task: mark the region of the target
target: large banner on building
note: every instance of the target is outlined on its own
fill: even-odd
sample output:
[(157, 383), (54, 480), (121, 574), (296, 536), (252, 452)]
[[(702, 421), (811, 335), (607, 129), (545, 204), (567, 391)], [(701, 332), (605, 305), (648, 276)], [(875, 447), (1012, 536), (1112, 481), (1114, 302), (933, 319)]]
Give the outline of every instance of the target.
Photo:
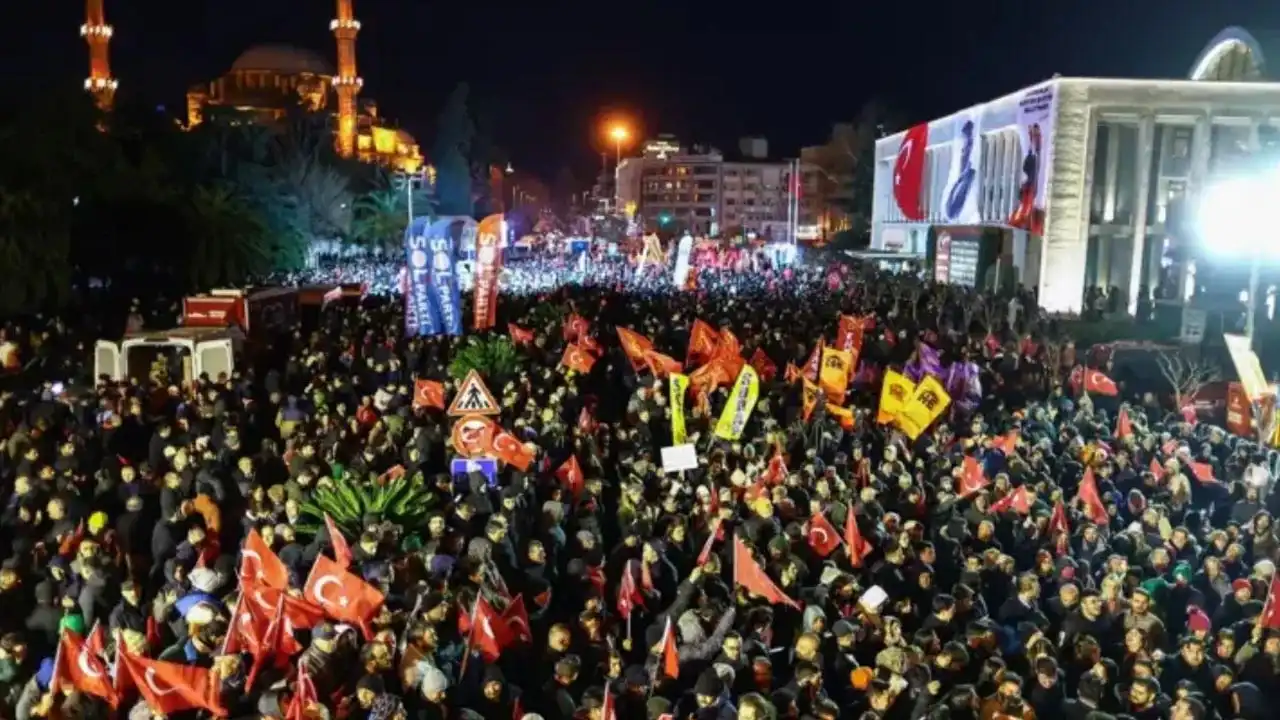
[(404, 293), (406, 335), (410, 337), (440, 334), (439, 324), (429, 296), (430, 268), (431, 259), (428, 252), (429, 246), (428, 240), (429, 218), (415, 218), (406, 229), (405, 238), (406, 267), (402, 289)]
[(981, 164), (981, 110), (959, 113), (954, 120), (954, 136), (952, 142), (950, 168), (944, 197), (943, 210), (948, 223), (960, 225), (977, 225), (982, 221), (979, 203), (980, 193), (978, 168)]
[(493, 214), (481, 220), (476, 229), (476, 263), (474, 287), (474, 314), (473, 319), (474, 329), (478, 331), (493, 327), (496, 321), (496, 308), (498, 300), (499, 280), (502, 264), (502, 251), (504, 224), (502, 214)]
[(906, 219), (912, 221), (919, 221), (925, 218), (923, 179), (928, 141), (929, 123), (923, 123), (912, 127), (905, 132), (898, 151), (893, 170), (893, 195), (900, 210)]
[(1017, 114), (1017, 126), (1021, 157), (1019, 189), (1016, 205), (1008, 220), (1010, 226), (1022, 229), (1038, 236), (1043, 236), (1047, 193), (1047, 178), (1052, 162), (1052, 153), (1054, 122), (1056, 115), (1056, 94), (1054, 85), (1050, 84), (1028, 90), (1020, 99)]

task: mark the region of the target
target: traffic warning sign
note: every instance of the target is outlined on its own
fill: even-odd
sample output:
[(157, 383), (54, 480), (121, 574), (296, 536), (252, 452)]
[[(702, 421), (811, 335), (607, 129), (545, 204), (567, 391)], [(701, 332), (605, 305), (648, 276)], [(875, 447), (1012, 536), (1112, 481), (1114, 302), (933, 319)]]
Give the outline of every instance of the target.
[(476, 370), (471, 370), (465, 378), (447, 411), (448, 416), (458, 416), (475, 414), (480, 415), (500, 415), (500, 407)]

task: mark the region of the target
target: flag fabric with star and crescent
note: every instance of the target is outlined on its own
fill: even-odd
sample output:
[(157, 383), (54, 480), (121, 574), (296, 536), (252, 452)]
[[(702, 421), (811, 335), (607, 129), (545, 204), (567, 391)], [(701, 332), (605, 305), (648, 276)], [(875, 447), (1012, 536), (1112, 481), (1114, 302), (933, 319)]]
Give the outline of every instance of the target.
[(120, 650), (117, 672), (128, 686), (136, 687), (151, 711), (168, 715), (185, 710), (208, 710), (216, 715), (224, 716), (228, 713), (221, 705), (219, 698), (219, 684), (209, 669), (139, 657), (126, 650)]
[(385, 599), (380, 591), (357, 576), (348, 572), (334, 561), (323, 555), (318, 555), (304, 590), (304, 597), (322, 608), (329, 618), (361, 627), (369, 635), (370, 623), (380, 610)]
[[(91, 643), (73, 631), (67, 629), (62, 632), (57, 650), (54, 674), (53, 687), (73, 688), (79, 691), (105, 700), (114, 708), (118, 706), (119, 696), (113, 684), (106, 662), (93, 648)], [(95, 626), (95, 633), (101, 633), (101, 626)]]
[(255, 529), (250, 529), (241, 551), (240, 576), (242, 585), (257, 584), (279, 589), (289, 588), (289, 570)]

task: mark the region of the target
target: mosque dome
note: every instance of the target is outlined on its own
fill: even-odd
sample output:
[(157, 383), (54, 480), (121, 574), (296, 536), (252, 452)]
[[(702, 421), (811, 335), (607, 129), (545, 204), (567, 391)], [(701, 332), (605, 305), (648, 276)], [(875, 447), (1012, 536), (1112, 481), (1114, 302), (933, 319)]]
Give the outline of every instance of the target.
[(330, 76), (334, 74), (334, 70), (327, 60), (312, 51), (287, 45), (258, 45), (250, 48), (241, 54), (232, 64), (231, 71), (267, 71), (282, 75), (296, 75), (305, 73)]

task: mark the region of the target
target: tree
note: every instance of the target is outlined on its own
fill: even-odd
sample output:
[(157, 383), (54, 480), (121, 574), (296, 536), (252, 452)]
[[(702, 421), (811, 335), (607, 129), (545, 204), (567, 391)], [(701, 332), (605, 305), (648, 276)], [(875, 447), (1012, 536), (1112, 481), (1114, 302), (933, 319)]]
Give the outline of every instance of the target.
[(225, 185), (197, 188), (186, 207), (190, 259), (187, 265), (191, 287), (204, 288), (237, 283), (248, 277), (265, 274), (273, 269), (279, 249), (273, 247), (267, 224), (250, 202), (236, 194), (233, 187)]
[(436, 191), (440, 215), (473, 215), (472, 189), (472, 177), (469, 157), (475, 129), (467, 109), (468, 85), (461, 82), (451, 94), (441, 112), (433, 156), (437, 174)]
[(870, 231), (875, 167), (875, 142), (896, 128), (897, 120), (881, 101), (873, 100), (864, 105), (853, 122), (836, 124), (828, 143), (820, 148), (814, 164), (819, 172), (819, 186), (817, 191), (821, 202), (847, 214), (850, 222), (849, 233), (835, 240), (835, 244), (853, 247), (865, 247), (866, 241), (859, 243)]
[(1219, 373), (1216, 367), (1207, 363), (1189, 360), (1180, 354), (1161, 351), (1156, 356), (1156, 363), (1163, 377), (1169, 384), (1174, 394), (1175, 408), (1181, 408), (1188, 402), (1192, 400), (1201, 387), (1218, 379)]
[(70, 285), (69, 234), (65, 210), (59, 210), (29, 194), (0, 192), (0, 265), (6, 269), (5, 280), (0, 286), (0, 313), (20, 313), (48, 305), (56, 306), (66, 299)]

